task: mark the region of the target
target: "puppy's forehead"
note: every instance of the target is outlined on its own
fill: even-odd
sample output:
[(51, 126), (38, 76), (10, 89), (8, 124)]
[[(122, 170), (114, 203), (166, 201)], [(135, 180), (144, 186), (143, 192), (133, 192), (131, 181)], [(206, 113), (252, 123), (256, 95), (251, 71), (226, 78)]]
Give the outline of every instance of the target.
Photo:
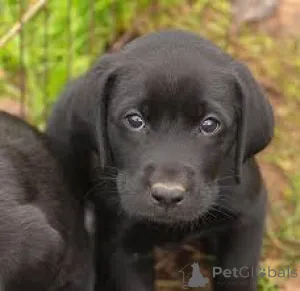
[(135, 59), (127, 61), (122, 71), (122, 75), (120, 79), (117, 97), (117, 102), (120, 107), (146, 107), (148, 111), (159, 115), (169, 113), (174, 116), (177, 114), (186, 115), (192, 118), (201, 116), (204, 105), (211, 102), (232, 103), (233, 95), (233, 81), (223, 68), (217, 67), (203, 58), (197, 58), (190, 54), (186, 54), (183, 51), (172, 54), (156, 55), (149, 55), (142, 59)]
[(181, 103), (181, 102), (201, 100), (208, 94), (213, 91), (218, 95), (218, 87), (227, 87), (227, 83), (222, 76), (212, 69), (208, 69), (200, 66), (183, 61), (177, 60), (166, 62), (146, 70), (140, 77), (148, 96), (152, 99), (159, 99), (161, 103), (162, 101), (170, 98), (174, 99), (173, 102)]
[(151, 70), (144, 77), (143, 84), (144, 92), (143, 102), (144, 104), (150, 112), (162, 113), (166, 113), (168, 112), (173, 115), (177, 112), (184, 114), (186, 110), (190, 116), (197, 116), (202, 112), (200, 112), (204, 94), (206, 90), (206, 83), (198, 74), (198, 76), (191, 71), (184, 68), (180, 69), (181, 68), (176, 69), (172, 64), (168, 67), (158, 67)]

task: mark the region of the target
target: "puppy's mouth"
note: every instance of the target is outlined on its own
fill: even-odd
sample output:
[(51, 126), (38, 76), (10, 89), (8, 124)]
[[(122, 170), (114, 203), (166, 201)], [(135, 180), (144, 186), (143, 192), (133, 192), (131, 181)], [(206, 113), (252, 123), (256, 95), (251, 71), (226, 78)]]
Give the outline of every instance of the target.
[(215, 202), (217, 194), (215, 191), (210, 190), (205, 192), (205, 195), (201, 195), (194, 197), (190, 197), (184, 201), (179, 202), (176, 206), (172, 205), (172, 206), (158, 204), (157, 202), (153, 202), (149, 195), (138, 194), (136, 195), (132, 193), (128, 194), (125, 193), (121, 194), (121, 199), (120, 203), (123, 210), (127, 215), (134, 218), (134, 219), (152, 222), (167, 224), (191, 223), (200, 219), (201, 218), (209, 218), (211, 210)]
[(145, 184), (136, 179), (131, 179), (124, 173), (119, 173), (117, 179), (117, 188), (120, 210), (126, 215), (138, 220), (146, 220), (153, 222), (168, 224), (188, 223), (199, 220), (200, 217), (205, 217), (216, 202), (218, 198), (219, 188), (216, 183), (200, 182), (200, 178), (196, 180), (199, 182), (192, 188), (187, 187), (179, 181), (161, 180), (152, 184)]
[(170, 224), (168, 225), (182, 223), (191, 223), (198, 220), (202, 217), (205, 216), (208, 211), (204, 209), (185, 210), (179, 208), (177, 209), (172, 208), (172, 209), (168, 208), (148, 207), (148, 209), (144, 211), (142, 209), (133, 211), (124, 207), (124, 211), (130, 216), (136, 218), (134, 219), (140, 220), (165, 224)]

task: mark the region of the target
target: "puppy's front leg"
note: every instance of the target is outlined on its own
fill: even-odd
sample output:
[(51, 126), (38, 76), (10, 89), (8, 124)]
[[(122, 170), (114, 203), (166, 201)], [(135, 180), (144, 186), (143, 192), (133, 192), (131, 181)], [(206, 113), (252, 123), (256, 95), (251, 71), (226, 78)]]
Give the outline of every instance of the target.
[(218, 238), (218, 242), (217, 265), (213, 268), (214, 286), (214, 291), (253, 291), (257, 290), (257, 268), (259, 263), (260, 253), (262, 243), (264, 226), (264, 221), (265, 215), (264, 210), (261, 210), (259, 214), (254, 220), (245, 225), (237, 223), (229, 232), (221, 234)]
[(120, 249), (112, 256), (111, 263), (111, 268), (112, 272), (115, 276), (113, 279), (116, 289), (112, 288), (111, 290), (124, 291), (154, 291), (154, 255), (146, 255), (148, 256), (138, 254), (132, 255), (126, 253)]

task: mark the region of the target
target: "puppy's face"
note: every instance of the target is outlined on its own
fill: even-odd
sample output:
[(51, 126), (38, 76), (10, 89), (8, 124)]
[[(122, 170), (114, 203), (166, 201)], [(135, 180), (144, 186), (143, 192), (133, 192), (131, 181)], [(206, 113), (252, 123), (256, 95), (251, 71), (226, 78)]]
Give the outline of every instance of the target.
[(165, 223), (176, 223), (182, 221), (192, 221), (204, 215), (209, 209), (213, 208), (218, 198), (218, 182), (220, 166), (228, 154), (236, 138), (237, 122), (236, 111), (238, 106), (234, 86), (234, 82), (225, 75), (211, 68), (207, 69), (198, 66), (192, 59), (181, 55), (170, 56), (154, 64), (150, 60), (143, 63), (134, 64), (129, 61), (124, 66), (116, 82), (108, 103), (107, 128), (109, 143), (112, 152), (114, 163), (118, 170), (117, 185), (120, 203), (124, 211), (130, 215)]

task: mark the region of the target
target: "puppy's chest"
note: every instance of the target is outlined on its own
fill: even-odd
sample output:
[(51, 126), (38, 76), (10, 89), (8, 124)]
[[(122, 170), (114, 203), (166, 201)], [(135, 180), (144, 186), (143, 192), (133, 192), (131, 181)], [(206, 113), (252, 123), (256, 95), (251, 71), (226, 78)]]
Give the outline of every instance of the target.
[(123, 231), (121, 238), (121, 246), (129, 253), (136, 254), (134, 253), (145, 254), (152, 252), (154, 247), (177, 247), (187, 241), (196, 241), (208, 238), (213, 239), (218, 233), (226, 231), (231, 227), (235, 218), (228, 219), (228, 217), (223, 217), (220, 215), (219, 217), (215, 216), (214, 219), (209, 222), (200, 220), (193, 225), (170, 227), (171, 226), (139, 223), (135, 224)]

